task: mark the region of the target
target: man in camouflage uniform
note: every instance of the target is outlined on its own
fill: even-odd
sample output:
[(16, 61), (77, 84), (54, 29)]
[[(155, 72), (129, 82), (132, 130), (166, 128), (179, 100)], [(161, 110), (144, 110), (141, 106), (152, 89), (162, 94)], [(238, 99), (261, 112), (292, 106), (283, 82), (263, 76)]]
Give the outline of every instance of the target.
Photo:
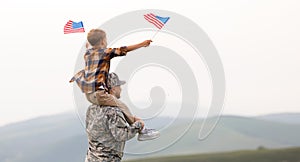
[[(136, 121), (131, 125), (128, 124), (121, 110), (117, 107), (108, 106), (90, 105), (87, 111), (86, 118), (86, 130), (88, 138), (89, 146), (87, 153), (85, 162), (118, 162), (122, 159), (125, 142), (126, 141), (134, 137), (138, 132), (142, 130), (144, 126), (144, 122), (140, 119), (136, 119)], [(108, 84), (110, 88), (110, 93), (119, 99), (121, 91), (120, 85), (125, 84), (125, 81), (120, 81), (118, 77), (115, 73), (110, 73), (108, 79)]]

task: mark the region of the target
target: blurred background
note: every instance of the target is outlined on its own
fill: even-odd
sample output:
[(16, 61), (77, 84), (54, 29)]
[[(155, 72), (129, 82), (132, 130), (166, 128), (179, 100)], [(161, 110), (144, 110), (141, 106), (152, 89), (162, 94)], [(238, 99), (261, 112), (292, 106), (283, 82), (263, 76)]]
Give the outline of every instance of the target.
[[(197, 140), (203, 119), (200, 113), (187, 132), (178, 141), (161, 151), (141, 155), (125, 154), (123, 159), (130, 160), (145, 158), (157, 158), (151, 161), (229, 161), (290, 161), (300, 161), (300, 103), (299, 99), (300, 89), (300, 63), (300, 34), (299, 30), (300, 26), (300, 2), (295, 0), (280, 1), (236, 0), (222, 1), (218, 0), (206, 1), (141, 1), (135, 0), (121, 1), (117, 0), (105, 1), (44, 1), (29, 0), (25, 1), (15, 0), (11, 1), (0, 2), (0, 16), (1, 20), (0, 35), (1, 52), (0, 57), (1, 80), (0, 89), (1, 93), (0, 112), (0, 161), (9, 162), (17, 162), (58, 161), (67, 162), (84, 161), (85, 154), (87, 149), (87, 142), (83, 126), (77, 115), (73, 97), (73, 85), (68, 83), (69, 79), (73, 76), (75, 65), (80, 49), (84, 45), (88, 31), (119, 15), (135, 10), (148, 9), (160, 9), (178, 13), (197, 23), (200, 28), (205, 31), (217, 49), (224, 67), (226, 83), (226, 101), (220, 120), (213, 132), (204, 140)], [(68, 20), (83, 21), (86, 32), (66, 35), (63, 34), (63, 28)], [(135, 138), (127, 143), (125, 151), (135, 150), (150, 149), (155, 147), (155, 142), (147, 142), (135, 149)], [(155, 129), (175, 117), (171, 115), (159, 118), (147, 124)], [(168, 131), (172, 136), (172, 130), (183, 129), (187, 124), (187, 119), (183, 118), (172, 124)], [(142, 99), (150, 96), (146, 91), (145, 94), (137, 93), (132, 96), (135, 103), (146, 104)], [(111, 62), (113, 71), (119, 60)], [(208, 102), (210, 98), (204, 95), (200, 98)], [(203, 82), (203, 87), (210, 86), (208, 82)], [(209, 107), (209, 102), (200, 106)], [(171, 156), (164, 158), (160, 156)]]

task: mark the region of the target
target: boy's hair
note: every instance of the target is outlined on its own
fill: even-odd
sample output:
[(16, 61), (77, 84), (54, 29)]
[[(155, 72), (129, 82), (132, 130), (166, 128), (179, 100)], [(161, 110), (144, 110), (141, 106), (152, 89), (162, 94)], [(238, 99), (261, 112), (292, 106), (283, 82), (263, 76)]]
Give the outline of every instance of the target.
[(93, 29), (88, 33), (87, 38), (88, 42), (93, 46), (97, 45), (100, 42), (105, 38), (106, 38), (106, 34), (103, 30), (99, 29)]

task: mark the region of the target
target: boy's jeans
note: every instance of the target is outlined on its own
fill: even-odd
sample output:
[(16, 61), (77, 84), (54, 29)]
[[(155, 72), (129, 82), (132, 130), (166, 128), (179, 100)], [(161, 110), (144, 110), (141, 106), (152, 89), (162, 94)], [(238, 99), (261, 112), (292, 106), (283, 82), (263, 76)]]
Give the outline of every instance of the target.
[(86, 94), (86, 97), (88, 101), (94, 104), (98, 105), (115, 106), (119, 107), (122, 111), (123, 112), (126, 119), (129, 124), (133, 124), (134, 122), (134, 117), (131, 113), (127, 106), (121, 101), (114, 96), (105, 92), (105, 90), (99, 90), (92, 93)]

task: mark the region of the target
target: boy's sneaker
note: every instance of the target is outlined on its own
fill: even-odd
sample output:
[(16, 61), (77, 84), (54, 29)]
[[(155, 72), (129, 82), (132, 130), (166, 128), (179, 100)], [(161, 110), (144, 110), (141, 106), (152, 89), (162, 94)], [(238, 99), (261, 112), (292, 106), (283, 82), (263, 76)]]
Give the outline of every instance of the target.
[(158, 131), (154, 129), (148, 129), (147, 128), (143, 129), (138, 135), (138, 138), (136, 138), (140, 141), (152, 140), (158, 138), (160, 135), (159, 131)]

